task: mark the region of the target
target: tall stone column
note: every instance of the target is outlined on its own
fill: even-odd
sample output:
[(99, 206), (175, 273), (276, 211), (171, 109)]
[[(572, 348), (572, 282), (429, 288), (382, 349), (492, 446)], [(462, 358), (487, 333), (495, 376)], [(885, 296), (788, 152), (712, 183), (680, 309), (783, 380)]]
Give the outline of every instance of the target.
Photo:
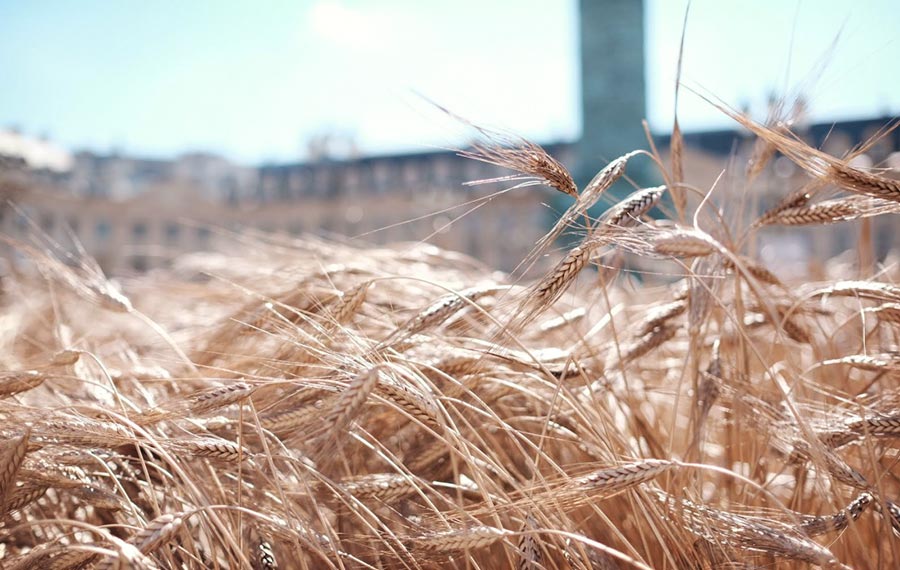
[[(580, 40), (582, 135), (578, 146), (574, 175), (581, 188), (612, 159), (632, 150), (648, 147), (641, 123), (646, 116), (644, 39), (644, 0), (579, 0), (580, 16)], [(629, 164), (628, 175), (645, 184), (649, 170), (645, 159), (638, 159)], [(616, 194), (627, 192), (628, 187), (620, 182)]]

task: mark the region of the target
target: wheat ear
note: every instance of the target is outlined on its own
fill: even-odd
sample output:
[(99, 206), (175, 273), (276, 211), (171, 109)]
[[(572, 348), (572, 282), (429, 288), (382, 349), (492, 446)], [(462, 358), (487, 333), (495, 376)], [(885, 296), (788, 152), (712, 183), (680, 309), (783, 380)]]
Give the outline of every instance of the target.
[(7, 502), (11, 491), (15, 486), (17, 476), (21, 468), (28, 450), (30, 435), (30, 429), (26, 429), (25, 433), (8, 441), (0, 455), (0, 513), (7, 513)]

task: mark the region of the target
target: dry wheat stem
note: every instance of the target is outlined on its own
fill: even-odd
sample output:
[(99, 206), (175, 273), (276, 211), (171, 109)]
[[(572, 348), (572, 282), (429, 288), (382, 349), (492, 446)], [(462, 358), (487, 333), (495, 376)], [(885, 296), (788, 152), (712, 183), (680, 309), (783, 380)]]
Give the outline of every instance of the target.
[(877, 372), (900, 370), (900, 355), (887, 353), (878, 355), (865, 354), (849, 355), (842, 357), (823, 361), (819, 364), (823, 366), (834, 365), (845, 365), (863, 370)]
[(576, 489), (580, 492), (607, 496), (652, 480), (663, 473), (671, 470), (678, 466), (673, 462), (664, 460), (649, 459), (641, 461), (599, 470), (586, 475), (574, 478), (566, 484), (567, 488)]
[(722, 542), (738, 548), (769, 553), (775, 556), (801, 561), (826, 568), (836, 568), (840, 567), (833, 554), (829, 551), (788, 525), (753, 517), (728, 513), (682, 499), (678, 502), (675, 498), (659, 493), (660, 497), (674, 517), (683, 521), (686, 529), (707, 540), (717, 543)]
[(638, 224), (641, 217), (656, 205), (667, 189), (666, 185), (638, 190), (617, 204), (600, 220), (599, 224), (622, 227), (631, 227)]
[(848, 191), (893, 201), (900, 202), (900, 181), (894, 180), (866, 172), (851, 166), (844, 161), (813, 148), (802, 141), (776, 129), (768, 128), (739, 113), (730, 110), (720, 105), (716, 106), (760, 138), (772, 144), (782, 153), (813, 176), (823, 181), (833, 183)]
[(598, 240), (590, 239), (570, 250), (566, 255), (534, 288), (533, 292), (528, 295), (526, 302), (536, 306), (541, 310), (546, 309), (562, 295), (569, 285), (586, 265), (592, 253), (600, 244)]
[(540, 254), (548, 247), (573, 223), (586, 214), (589, 209), (600, 199), (601, 195), (619, 180), (625, 173), (627, 161), (644, 151), (635, 151), (626, 154), (612, 161), (593, 178), (583, 190), (574, 204), (564, 213), (547, 234), (540, 239), (534, 251)]
[(540, 570), (542, 567), (543, 554), (536, 536), (533, 532), (538, 526), (537, 520), (529, 513), (525, 518), (519, 540), (516, 546), (516, 550), (520, 558), (517, 564), (517, 570)]
[(865, 309), (865, 312), (875, 314), (881, 322), (895, 324), (900, 324), (900, 303), (885, 303), (879, 306)]
[(276, 570), (278, 567), (277, 561), (271, 543), (261, 538), (254, 543), (254, 555), (251, 560), (254, 564), (254, 570)]
[(189, 454), (195, 457), (206, 457), (218, 459), (231, 462), (245, 460), (250, 457), (250, 452), (246, 449), (234, 442), (218, 438), (203, 437), (198, 438), (179, 440), (170, 440), (164, 443), (166, 446), (171, 448), (176, 451)]
[[(350, 382), (347, 387), (339, 396), (323, 417), (320, 425), (321, 435), (312, 438), (319, 446), (328, 441), (335, 440), (344, 429), (348, 426), (358, 413), (377, 384), (381, 373), (379, 367), (372, 367), (357, 374)], [(320, 450), (325, 453), (325, 448)]]
[[(881, 179), (828, 170), (831, 163), (799, 150), (822, 175), (791, 194), (743, 234), (731, 228), (754, 216), (741, 201), (777, 144), (763, 139), (746, 170), (751, 181), (722, 176), (689, 227), (677, 201), (678, 221), (645, 219), (665, 189), (640, 189), (595, 220), (586, 212), (624, 172), (630, 154), (615, 160), (579, 196), (552, 164), (519, 143), (495, 147), (497, 161), (520, 162), (525, 185), (547, 180), (576, 201), (535, 251), (540, 254), (566, 228), (592, 234), (554, 267), (520, 283), (464, 257), (426, 244), (366, 248), (318, 239), (235, 234), (222, 253), (174, 259), (171, 267), (130, 278), (124, 297), (91, 265), (72, 267), (35, 247), (3, 275), (5, 372), (0, 375), (0, 501), (5, 502), (2, 554), (6, 566), (183, 567), (319, 568), (596, 567), (714, 568), (776, 563), (784, 567), (897, 565), (896, 554), (879, 530), (889, 524), (900, 533), (897, 478), (892, 476), (900, 392), (895, 388), (900, 298), (898, 269), (887, 261), (870, 280), (853, 280), (852, 259), (823, 263), (818, 282), (777, 275), (748, 253), (767, 223), (824, 222), (897, 212), (899, 201), (871, 195)], [(696, 257), (663, 280), (651, 266), (640, 285), (629, 277), (573, 288), (586, 265), (609, 254), (643, 269), (656, 258)], [(186, 364), (158, 355), (160, 329), (204, 365), (186, 378)], [(695, 186), (683, 170), (667, 180), (674, 199)], [(832, 179), (857, 191), (818, 199)], [(126, 321), (132, 302), (153, 312), (146, 322)], [(111, 309), (91, 312), (82, 299)], [(809, 538), (822, 535), (832, 552)]]
[(25, 371), (16, 371), (0, 373), (0, 397), (5, 397), (30, 390), (42, 384), (48, 378), (45, 374), (35, 370), (29, 370)]
[(190, 513), (184, 512), (170, 513), (164, 514), (149, 522), (147, 526), (133, 536), (128, 542), (136, 546), (141, 553), (146, 554), (155, 550), (164, 544), (170, 541), (179, 530)]
[(416, 480), (406, 475), (387, 473), (376, 473), (343, 480), (338, 483), (343, 491), (360, 500), (371, 499), (386, 502), (392, 502), (416, 493), (419, 487)]
[(774, 207), (762, 214), (758, 220), (754, 223), (754, 227), (758, 227), (770, 224), (772, 220), (785, 210), (793, 208), (800, 208), (806, 205), (812, 198), (811, 193), (805, 188), (791, 193), (786, 196)]
[[(521, 139), (517, 142), (500, 140), (495, 135), (493, 144), (474, 144), (472, 149), (459, 152), (460, 156), (513, 170), (525, 175), (527, 177), (507, 176), (485, 180), (473, 181), (466, 184), (471, 185), (493, 182), (528, 180), (532, 178), (543, 182), (561, 192), (577, 199), (578, 193), (576, 185), (566, 168), (537, 144)], [(483, 134), (488, 134), (487, 130), (482, 130)]]
[(687, 308), (687, 304), (683, 299), (655, 306), (650, 310), (638, 326), (638, 335), (642, 336), (649, 333), (684, 313)]
[(3, 447), (2, 452), (0, 452), (0, 513), (7, 513), (7, 508), (8, 499), (15, 486), (16, 480), (27, 454), (30, 437), (30, 430), (26, 429), (25, 433), (18, 437), (10, 439)]
[[(188, 412), (192, 414), (202, 415), (212, 411), (215, 411), (239, 402), (247, 398), (253, 392), (254, 387), (244, 382), (237, 382), (224, 386), (217, 387), (194, 394), (188, 397), (186, 402)], [(181, 407), (179, 403), (175, 408)]]
[(900, 505), (890, 500), (885, 500), (884, 509), (887, 513), (888, 518), (895, 536), (900, 537)]
[(832, 515), (820, 516), (805, 516), (798, 526), (798, 530), (810, 537), (813, 537), (830, 532), (842, 531), (848, 527), (852, 521), (856, 521), (873, 501), (874, 499), (870, 493), (861, 493), (844, 509), (837, 513)]
[(900, 202), (900, 182), (895, 180), (869, 173), (840, 162), (834, 161), (828, 167), (825, 174), (827, 179), (848, 190), (893, 201)]
[(385, 376), (381, 378), (376, 387), (376, 392), (388, 400), (396, 404), (412, 416), (423, 423), (437, 430), (441, 430), (443, 423), (439, 420), (440, 412), (438, 407), (429, 394), (415, 388), (408, 383), (394, 378)]
[(463, 550), (484, 548), (500, 541), (514, 533), (503, 529), (483, 525), (462, 529), (421, 535), (408, 539), (412, 550), (420, 550), (438, 553), (451, 553)]
[(86, 550), (70, 549), (52, 557), (47, 563), (46, 570), (81, 570), (89, 567), (101, 557), (98, 553)]
[(684, 141), (678, 120), (676, 115), (673, 125), (670, 147), (672, 185), (671, 191), (675, 208), (680, 220), (684, 219), (687, 206), (687, 197), (686, 192), (682, 185), (685, 180), (683, 164)]
[(856, 219), (870, 215), (878, 215), (878, 212), (861, 210), (856, 204), (846, 200), (833, 200), (815, 204), (783, 209), (777, 214), (767, 219), (767, 224), (777, 224), (793, 226), (800, 225), (812, 225), (829, 224)]
[(487, 286), (474, 287), (455, 293), (449, 294), (439, 299), (410, 320), (401, 330), (405, 338), (436, 327), (469, 304), (487, 295), (507, 289), (507, 287), (492, 285)]

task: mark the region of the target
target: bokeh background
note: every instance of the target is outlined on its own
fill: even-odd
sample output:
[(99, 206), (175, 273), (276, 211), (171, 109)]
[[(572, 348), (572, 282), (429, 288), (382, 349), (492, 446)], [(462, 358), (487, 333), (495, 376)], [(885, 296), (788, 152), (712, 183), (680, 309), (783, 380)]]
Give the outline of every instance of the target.
[[(240, 229), (381, 243), (428, 242), (470, 254), (500, 268), (511, 269), (524, 257), (563, 205), (549, 189), (527, 188), (498, 193), (513, 184), (466, 186), (465, 182), (501, 176), (509, 172), (458, 156), (479, 134), (470, 125), (439, 110), (437, 104), (476, 124), (526, 137), (544, 146), (583, 182), (612, 159), (632, 149), (649, 147), (641, 122), (645, 118), (661, 152), (666, 153), (674, 115), (679, 46), (685, 31), (678, 117), (689, 147), (685, 157), (690, 182), (706, 189), (749, 151), (750, 138), (695, 91), (712, 96), (763, 121), (777, 108), (795, 109), (793, 130), (838, 157), (875, 134), (900, 113), (900, 12), (893, 1), (692, 2), (655, 0), (559, 0), (417, 2), (410, 0), (312, 0), (301, 2), (0, 2), (0, 147), (4, 200), (0, 231), (13, 236), (39, 235), (69, 247), (77, 240), (111, 274), (145, 271), (168, 264), (178, 254), (208, 248), (221, 232)], [(841, 252), (855, 228), (762, 235), (757, 245), (765, 261), (787, 266)], [(755, 190), (752, 208), (762, 208), (798, 185), (802, 176), (787, 160), (775, 160)], [(858, 166), (900, 169), (900, 139), (895, 131), (854, 160)], [(873, 229), (878, 255), (885, 256), (898, 235), (884, 223)], [(628, 170), (634, 184), (652, 183), (652, 173)]]

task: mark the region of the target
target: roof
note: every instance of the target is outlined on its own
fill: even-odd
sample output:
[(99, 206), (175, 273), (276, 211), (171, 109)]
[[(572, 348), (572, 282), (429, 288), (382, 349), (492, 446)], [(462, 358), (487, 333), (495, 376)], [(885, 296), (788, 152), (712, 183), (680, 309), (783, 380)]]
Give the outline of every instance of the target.
[[(808, 137), (810, 143), (817, 147), (821, 147), (832, 132), (840, 132), (846, 134), (857, 144), (866, 140), (873, 132), (898, 121), (897, 117), (885, 115), (877, 117), (837, 121), (826, 121), (794, 127), (794, 132)], [(732, 152), (735, 147), (751, 135), (744, 129), (718, 129), (713, 130), (684, 132), (684, 144), (713, 154), (726, 155)], [(657, 145), (665, 147), (670, 145), (671, 137), (670, 133), (653, 136)], [(900, 129), (895, 129), (890, 135), (894, 148), (900, 148)]]
[(68, 171), (72, 164), (72, 155), (65, 150), (47, 141), (29, 137), (17, 132), (9, 130), (0, 130), (0, 155), (9, 157), (22, 159), (29, 168), (36, 170), (46, 170), (58, 172)]

